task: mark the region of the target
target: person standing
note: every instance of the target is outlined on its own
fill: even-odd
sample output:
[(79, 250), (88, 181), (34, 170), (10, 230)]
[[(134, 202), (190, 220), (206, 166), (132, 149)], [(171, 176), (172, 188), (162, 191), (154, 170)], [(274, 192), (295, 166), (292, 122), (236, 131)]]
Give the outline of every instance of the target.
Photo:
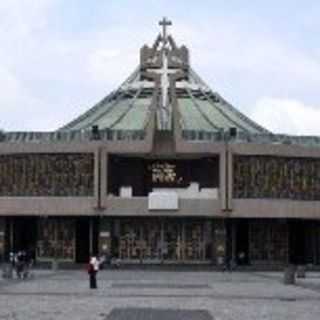
[(88, 267), (89, 281), (90, 289), (97, 289), (97, 281), (96, 276), (99, 270), (99, 262), (96, 256), (92, 256), (90, 259)]
[(15, 256), (15, 262), (16, 274), (18, 279), (22, 279), (24, 267), (24, 255), (22, 251), (19, 251)]

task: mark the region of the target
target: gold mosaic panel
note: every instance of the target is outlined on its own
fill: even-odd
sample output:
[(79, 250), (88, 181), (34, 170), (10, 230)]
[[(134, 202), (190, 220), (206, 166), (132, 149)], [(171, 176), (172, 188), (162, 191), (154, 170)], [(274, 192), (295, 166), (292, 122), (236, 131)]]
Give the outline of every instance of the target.
[(312, 158), (291, 158), (281, 157), (259, 156), (234, 156), (233, 169), (233, 194), (234, 198), (271, 198), (301, 200), (320, 200), (320, 159)]
[(0, 196), (92, 196), (94, 192), (94, 154), (22, 154), (0, 155)]

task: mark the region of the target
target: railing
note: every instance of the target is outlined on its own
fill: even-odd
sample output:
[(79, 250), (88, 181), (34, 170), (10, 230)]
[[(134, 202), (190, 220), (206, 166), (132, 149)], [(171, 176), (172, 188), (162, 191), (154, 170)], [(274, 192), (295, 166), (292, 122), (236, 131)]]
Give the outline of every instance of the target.
[(194, 142), (203, 142), (207, 141), (218, 142), (224, 142), (227, 138), (229, 143), (248, 143), (271, 144), (286, 144), (288, 145), (293, 144), (311, 146), (316, 147), (320, 147), (320, 136), (297, 136), (281, 134), (276, 134), (268, 133), (258, 134), (238, 131), (235, 137), (229, 137), (227, 132), (222, 130), (214, 132), (209, 131), (187, 130), (182, 130), (182, 138), (189, 141)]
[[(91, 131), (84, 131), (78, 130), (76, 131), (65, 131), (43, 132), (4, 132), (0, 133), (0, 142), (18, 143), (21, 142), (43, 143), (48, 142), (65, 142), (84, 141), (88, 141), (92, 140), (92, 135)], [(123, 141), (128, 140), (137, 141), (145, 139), (145, 130), (114, 130), (106, 129), (99, 131), (99, 140), (106, 141)]]

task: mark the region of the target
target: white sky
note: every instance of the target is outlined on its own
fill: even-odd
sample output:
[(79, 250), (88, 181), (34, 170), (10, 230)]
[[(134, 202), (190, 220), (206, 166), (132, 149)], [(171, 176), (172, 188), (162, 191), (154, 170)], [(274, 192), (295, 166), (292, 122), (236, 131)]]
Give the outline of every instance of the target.
[(320, 2), (287, 0), (280, 1), (229, 1), (205, 0), (200, 2), (141, 0), (129, 1), (41, 0), (0, 0), (0, 128), (7, 130), (55, 130), (89, 108), (117, 87), (137, 66), (139, 59), (139, 48), (146, 43), (151, 45), (159, 31), (157, 23), (162, 16), (167, 16), (174, 22), (170, 32), (180, 45), (185, 44), (190, 50), (192, 66), (214, 91), (218, 91), (223, 97), (244, 113), (272, 131), (282, 133), (320, 135), (320, 129), (317, 121), (320, 117), (320, 50), (319, 46), (320, 22)]

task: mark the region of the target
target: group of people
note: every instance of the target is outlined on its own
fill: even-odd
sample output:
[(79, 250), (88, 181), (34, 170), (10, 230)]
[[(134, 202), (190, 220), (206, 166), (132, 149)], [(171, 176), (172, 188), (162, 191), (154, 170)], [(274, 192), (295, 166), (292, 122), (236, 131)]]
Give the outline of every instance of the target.
[[(17, 279), (27, 279), (30, 275), (30, 270), (32, 266), (33, 261), (27, 251), (22, 250), (17, 252), (10, 252), (9, 257), (9, 262), (8, 266), (9, 268), (6, 273), (9, 273), (5, 277), (9, 278), (13, 278), (13, 273), (15, 272)], [(89, 283), (90, 289), (97, 289), (97, 273), (102, 267), (104, 263), (108, 263), (108, 257), (105, 255), (98, 257), (96, 255), (92, 255), (89, 260), (87, 267), (87, 271), (89, 275)]]
[(18, 279), (25, 279), (29, 277), (30, 273), (30, 269), (32, 265), (32, 260), (28, 254), (26, 250), (22, 250), (15, 253), (14, 252), (10, 252), (9, 259), (12, 271), (14, 270)]

